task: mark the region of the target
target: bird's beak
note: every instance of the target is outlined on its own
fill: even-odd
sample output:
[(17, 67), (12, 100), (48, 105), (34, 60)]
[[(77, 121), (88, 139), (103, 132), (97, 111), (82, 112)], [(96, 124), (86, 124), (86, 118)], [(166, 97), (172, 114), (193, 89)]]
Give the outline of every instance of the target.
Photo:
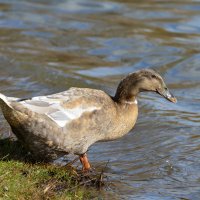
[(157, 93), (164, 97), (171, 102), (176, 103), (177, 101), (177, 99), (170, 93), (168, 88), (165, 88), (161, 90), (157, 90)]

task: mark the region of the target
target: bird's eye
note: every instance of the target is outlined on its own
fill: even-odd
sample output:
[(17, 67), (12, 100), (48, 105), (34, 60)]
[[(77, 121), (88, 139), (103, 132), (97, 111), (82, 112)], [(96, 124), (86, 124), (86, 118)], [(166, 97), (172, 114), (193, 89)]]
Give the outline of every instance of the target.
[(156, 76), (155, 75), (151, 75), (151, 78), (156, 78)]

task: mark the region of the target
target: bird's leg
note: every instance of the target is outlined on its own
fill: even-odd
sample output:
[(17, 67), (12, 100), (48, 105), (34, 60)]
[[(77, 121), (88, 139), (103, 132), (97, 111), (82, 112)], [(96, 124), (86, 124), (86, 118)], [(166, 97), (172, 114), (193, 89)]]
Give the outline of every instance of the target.
[(87, 154), (85, 153), (80, 155), (79, 154), (80, 161), (83, 167), (82, 166), (82, 171), (85, 172), (89, 171), (91, 168), (89, 161), (87, 157)]

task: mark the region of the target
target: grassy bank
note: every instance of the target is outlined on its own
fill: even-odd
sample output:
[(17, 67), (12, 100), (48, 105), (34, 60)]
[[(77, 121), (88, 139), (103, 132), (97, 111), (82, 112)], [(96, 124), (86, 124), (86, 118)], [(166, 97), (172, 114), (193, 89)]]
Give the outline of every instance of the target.
[(4, 161), (6, 162), (0, 161), (0, 199), (21, 199), (19, 200), (26, 199), (91, 199), (92, 194), (85, 189), (87, 188), (81, 188), (78, 184), (76, 177), (71, 174), (67, 173), (67, 170), (63, 168), (47, 165), (43, 165), (35, 164), (33, 165), (15, 161)]
[(23, 148), (18, 142), (6, 139), (4, 140), (0, 140), (0, 199), (21, 199), (19, 200), (28, 199), (60, 199), (58, 200), (67, 199), (89, 199), (94, 198), (96, 192), (92, 189), (84, 186), (83, 178), (79, 175), (78, 175), (76, 171), (71, 168), (50, 165), (50, 164), (35, 163), (31, 162), (29, 156), (25, 154)]

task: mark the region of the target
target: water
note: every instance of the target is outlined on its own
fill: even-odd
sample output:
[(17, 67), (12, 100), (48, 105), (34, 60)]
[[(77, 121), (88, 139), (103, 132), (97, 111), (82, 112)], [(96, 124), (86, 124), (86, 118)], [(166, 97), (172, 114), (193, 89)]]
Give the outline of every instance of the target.
[[(199, 0), (169, 1), (156, 0), (148, 1), (121, 1), (63, 0), (59, 1), (49, 0), (32, 1), (28, 0), (19, 1), (15, 0), (0, 0), (0, 91), (6, 95), (24, 97), (46, 94), (66, 90), (71, 86), (96, 88), (104, 90), (114, 95), (119, 80), (128, 73), (139, 69), (148, 67), (156, 69), (165, 79), (174, 94), (178, 100), (178, 104), (172, 104), (154, 94), (142, 94), (139, 98), (139, 118), (133, 131), (119, 140), (106, 143), (99, 143), (92, 146), (89, 152), (89, 158), (94, 166), (103, 165), (109, 160), (106, 172), (113, 183), (108, 191), (103, 192), (107, 199), (112, 194), (112, 198), (145, 200), (200, 199), (200, 136), (199, 132), (200, 116), (200, 6)], [(9, 127), (1, 115), (0, 129), (2, 137), (7, 136)]]

